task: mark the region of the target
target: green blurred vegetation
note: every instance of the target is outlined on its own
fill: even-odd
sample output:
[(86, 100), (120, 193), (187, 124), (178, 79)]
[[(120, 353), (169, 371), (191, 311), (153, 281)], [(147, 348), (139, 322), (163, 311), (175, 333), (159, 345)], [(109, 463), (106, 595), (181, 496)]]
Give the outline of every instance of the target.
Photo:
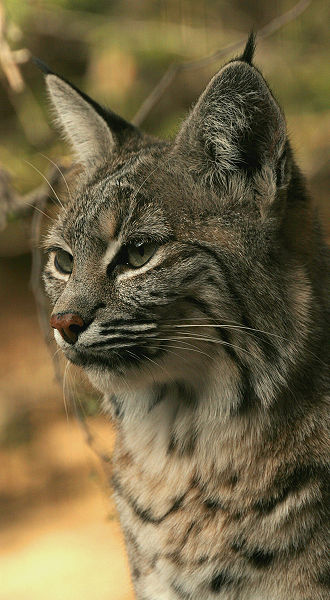
[[(5, 6), (9, 25), (16, 28), (11, 47), (25, 48), (103, 103), (130, 119), (171, 62), (204, 56), (240, 38), (252, 28), (256, 30), (294, 5), (293, 1), (279, 0), (270, 4), (254, 0), (242, 1), (214, 0), (165, 0), (158, 2), (131, 0), (49, 0), (7, 1)], [(304, 169), (313, 175), (324, 155), (324, 125), (329, 122), (328, 103), (330, 82), (328, 64), (329, 49), (328, 40), (329, 5), (319, 0), (314, 0), (303, 14), (265, 40), (259, 42), (256, 61), (265, 74), (286, 112), (294, 146), (296, 117), (301, 117), (297, 143)], [(58, 133), (49, 127), (50, 119), (42, 77), (30, 61), (20, 66), (27, 88), (14, 98), (3, 75), (1, 79), (0, 98), (2, 113), (0, 136), (0, 162), (13, 173), (16, 185), (23, 192), (40, 181), (39, 175), (23, 160), (28, 160), (44, 172), (48, 161), (38, 153), (43, 153), (55, 159), (69, 151), (61, 142)], [(196, 98), (211, 75), (222, 65), (219, 61), (203, 69), (179, 76), (152, 111), (144, 124), (145, 129), (157, 135), (168, 136), (173, 134), (188, 108)], [(309, 148), (310, 129), (319, 127), (320, 140)]]

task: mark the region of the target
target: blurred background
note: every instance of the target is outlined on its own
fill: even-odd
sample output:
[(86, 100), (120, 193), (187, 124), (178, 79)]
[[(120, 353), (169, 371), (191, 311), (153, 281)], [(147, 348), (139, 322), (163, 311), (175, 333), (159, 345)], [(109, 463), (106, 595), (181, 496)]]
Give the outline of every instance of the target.
[[(329, 5), (322, 0), (302, 1), (287, 20), (278, 18), (297, 6), (293, 0), (276, 0), (270, 3), (259, 0), (61, 0), (0, 0), (0, 208), (0, 258), (0, 589), (0, 600), (110, 600), (128, 600), (133, 598), (123, 544), (106, 475), (114, 434), (111, 424), (98, 411), (99, 400), (73, 368), (65, 368), (65, 382), (56, 382), (52, 357), (60, 358), (55, 348), (46, 344), (31, 287), (31, 250), (39, 225), (42, 233), (49, 219), (45, 216), (41, 225), (27, 203), (44, 182), (42, 174), (51, 177), (52, 161), (69, 164), (70, 152), (52, 126), (42, 76), (31, 62), (30, 55), (36, 55), (92, 96), (128, 119), (132, 119), (171, 64), (202, 58), (245, 38), (252, 28), (256, 31), (271, 23), (257, 47), (256, 60), (284, 109), (293, 146), (329, 236), (329, 206), (326, 196), (329, 179), (327, 158), (330, 123), (329, 104), (328, 37)], [(153, 134), (167, 137), (174, 134), (186, 111), (224, 61), (237, 54), (238, 50), (200, 68), (180, 72), (145, 116), (142, 127)], [(38, 276), (38, 257), (34, 255), (34, 268)], [(54, 208), (43, 207), (46, 214), (52, 216)], [(12, 210), (11, 203), (20, 205), (20, 211)], [(37, 303), (44, 303), (39, 293)], [(5, 209), (8, 213), (5, 228)]]

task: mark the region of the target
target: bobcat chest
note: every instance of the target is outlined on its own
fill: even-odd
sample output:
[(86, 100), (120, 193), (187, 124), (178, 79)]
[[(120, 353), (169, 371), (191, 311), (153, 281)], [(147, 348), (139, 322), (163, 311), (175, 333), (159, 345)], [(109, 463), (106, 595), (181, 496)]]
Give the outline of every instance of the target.
[[(137, 553), (141, 553), (145, 564), (153, 565), (158, 559), (189, 569), (205, 564), (210, 558), (218, 556), (225, 552), (227, 556), (234, 553), (230, 548), (237, 525), (238, 515), (221, 502), (219, 493), (213, 491), (211, 495), (206, 482), (201, 481), (196, 463), (192, 458), (179, 458), (174, 455), (153, 457), (153, 462), (159, 465), (159, 471), (150, 473), (148, 469), (148, 456), (146, 452), (145, 461), (137, 461), (125, 448), (119, 436), (114, 458), (114, 467), (113, 484), (121, 521), (126, 535), (131, 541)], [(228, 487), (228, 481), (223, 481), (223, 487)]]

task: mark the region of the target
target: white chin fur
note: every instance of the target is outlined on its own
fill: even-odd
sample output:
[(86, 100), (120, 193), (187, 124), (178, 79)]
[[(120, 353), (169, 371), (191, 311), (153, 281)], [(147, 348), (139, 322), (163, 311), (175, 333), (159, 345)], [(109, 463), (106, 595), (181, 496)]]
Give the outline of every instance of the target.
[(59, 347), (63, 350), (67, 349), (70, 345), (63, 339), (60, 333), (57, 329), (54, 329), (54, 337), (56, 342)]
[[(125, 388), (125, 383), (123, 379), (110, 372), (106, 372), (102, 370), (97, 367), (92, 367), (84, 369), (92, 385), (99, 391), (103, 394), (108, 395), (117, 394)], [(126, 388), (127, 390), (127, 383)]]

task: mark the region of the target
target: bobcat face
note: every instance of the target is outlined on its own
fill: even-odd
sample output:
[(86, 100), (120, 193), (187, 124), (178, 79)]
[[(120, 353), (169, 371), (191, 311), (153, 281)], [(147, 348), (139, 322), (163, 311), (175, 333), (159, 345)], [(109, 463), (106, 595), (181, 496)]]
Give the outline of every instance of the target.
[[(56, 75), (46, 70), (48, 89), (60, 121), (78, 156), (84, 172), (46, 241), (49, 259), (44, 275), (46, 288), (54, 304), (51, 320), (56, 340), (69, 360), (84, 367), (98, 387), (107, 392), (114, 380), (158, 382), (179, 380), (206, 386), (211, 372), (237, 391), (245, 389), (247, 380), (269, 402), (278, 383), (289, 367), (291, 356), (307, 329), (309, 288), (303, 270), (305, 248), (297, 245), (290, 228), (298, 228), (295, 210), (296, 194), (302, 195), (300, 178), (292, 159), (283, 116), (262, 76), (251, 63), (252, 49), (248, 47), (242, 57), (227, 64), (211, 81), (171, 144), (153, 140), (116, 115), (107, 111)], [(304, 227), (303, 216), (299, 213), (298, 222)], [(297, 310), (302, 318), (297, 328)]]
[[(218, 354), (217, 346), (205, 353), (209, 344), (194, 335), (197, 322), (205, 323), (207, 311), (206, 297), (212, 295), (212, 287), (221, 283), (218, 274), (215, 282), (211, 282), (214, 267), (199, 245), (202, 238), (196, 236), (196, 228), (208, 219), (204, 205), (202, 216), (197, 210), (192, 216), (185, 208), (187, 195), (193, 198), (193, 186), (182, 185), (174, 170), (170, 147), (154, 144), (147, 149), (137, 150), (131, 161), (130, 171), (123, 174), (121, 170), (104, 174), (97, 180), (82, 187), (65, 209), (47, 239), (49, 258), (44, 276), (47, 289), (54, 303), (52, 322), (56, 341), (70, 360), (92, 372), (110, 371), (114, 374), (140, 373), (155, 380), (181, 375), (188, 370), (198, 369), (206, 357)], [(227, 311), (230, 300), (223, 283), (221, 318), (232, 318), (232, 311)], [(206, 328), (202, 328), (203, 338), (213, 333)], [(189, 337), (189, 329), (176, 326), (193, 324)], [(182, 211), (175, 206), (178, 200), (182, 203)]]

